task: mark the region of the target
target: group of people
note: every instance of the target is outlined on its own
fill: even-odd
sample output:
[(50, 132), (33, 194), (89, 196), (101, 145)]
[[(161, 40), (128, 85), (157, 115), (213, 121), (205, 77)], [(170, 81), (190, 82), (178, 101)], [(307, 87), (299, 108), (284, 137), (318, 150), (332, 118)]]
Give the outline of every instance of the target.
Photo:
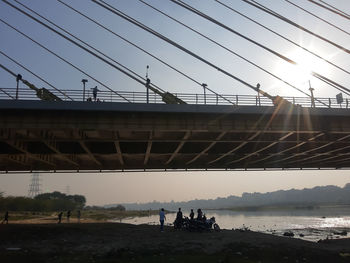
[[(7, 225), (9, 222), (9, 213), (10, 212), (6, 211), (3, 219), (1, 223), (2, 224), (6, 223)], [(61, 223), (62, 221), (63, 212), (59, 212), (61, 213), (58, 213), (58, 223)], [(69, 209), (66, 214), (67, 220), (67, 222), (70, 222), (71, 212)], [(77, 219), (79, 223), (80, 221), (81, 216), (81, 212), (79, 209), (77, 212)]]
[[(203, 213), (201, 209), (197, 209), (197, 216), (195, 220), (195, 214), (192, 208), (191, 211), (189, 215), (189, 219), (193, 221), (194, 220), (202, 221), (205, 222), (207, 218), (206, 217)], [(162, 207), (159, 214), (160, 218), (160, 231), (164, 232), (164, 222), (166, 219), (164, 207), (163, 209)], [(184, 218), (183, 219), (183, 214), (181, 210), (181, 208), (179, 208), (176, 217), (176, 222), (182, 222)]]
[[(71, 210), (68, 210), (66, 214), (68, 224), (70, 222), (71, 212)], [(61, 223), (62, 221), (63, 212), (60, 212), (58, 215), (58, 223)], [(79, 209), (77, 212), (77, 218), (79, 224), (81, 216), (81, 212)]]

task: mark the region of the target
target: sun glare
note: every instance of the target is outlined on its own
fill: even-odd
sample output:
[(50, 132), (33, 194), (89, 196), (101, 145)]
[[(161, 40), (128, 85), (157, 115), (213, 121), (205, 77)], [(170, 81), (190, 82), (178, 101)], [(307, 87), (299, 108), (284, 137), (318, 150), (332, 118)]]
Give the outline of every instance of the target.
[(308, 82), (314, 78), (311, 72), (315, 72), (320, 74), (324, 74), (327, 69), (327, 65), (325, 62), (321, 61), (310, 54), (297, 50), (287, 54), (287, 57), (291, 59), (297, 63), (297, 65), (293, 65), (286, 62), (282, 62), (277, 65), (276, 68), (277, 75), (289, 83), (307, 92)]

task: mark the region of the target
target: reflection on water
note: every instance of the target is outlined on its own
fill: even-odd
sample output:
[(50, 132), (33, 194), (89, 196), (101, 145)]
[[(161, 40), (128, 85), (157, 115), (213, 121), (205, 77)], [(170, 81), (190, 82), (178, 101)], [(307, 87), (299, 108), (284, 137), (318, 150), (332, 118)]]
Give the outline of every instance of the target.
[[(221, 229), (234, 229), (246, 227), (254, 231), (283, 235), (284, 232), (291, 230), (295, 235), (295, 237), (302, 238), (307, 240), (316, 241), (320, 239), (330, 238), (349, 237), (350, 235), (342, 235), (338, 234), (344, 230), (350, 232), (350, 207), (326, 207), (310, 210), (296, 210), (274, 211), (258, 211), (240, 212), (224, 210), (203, 210), (208, 218), (214, 216)], [(148, 217), (125, 218), (120, 222), (135, 224), (159, 224), (159, 215), (152, 215)], [(176, 213), (168, 213), (166, 216), (166, 224), (171, 225), (175, 219)], [(184, 215), (188, 216), (190, 211), (184, 211)]]

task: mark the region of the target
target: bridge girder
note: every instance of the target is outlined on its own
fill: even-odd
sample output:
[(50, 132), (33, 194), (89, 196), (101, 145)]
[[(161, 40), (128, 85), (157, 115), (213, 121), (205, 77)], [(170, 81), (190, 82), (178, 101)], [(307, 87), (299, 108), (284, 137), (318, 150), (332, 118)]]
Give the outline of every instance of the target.
[(0, 100), (0, 170), (26, 170), (34, 167), (46, 170), (131, 170), (158, 169), (246, 169), (329, 168), (350, 167), (348, 152), (350, 148), (350, 111), (346, 109), (315, 109), (295, 107), (287, 110), (270, 107), (207, 106), (203, 107), (192, 105), (132, 105), (124, 103), (45, 102), (28, 102), (27, 108), (9, 106), (3, 107)]

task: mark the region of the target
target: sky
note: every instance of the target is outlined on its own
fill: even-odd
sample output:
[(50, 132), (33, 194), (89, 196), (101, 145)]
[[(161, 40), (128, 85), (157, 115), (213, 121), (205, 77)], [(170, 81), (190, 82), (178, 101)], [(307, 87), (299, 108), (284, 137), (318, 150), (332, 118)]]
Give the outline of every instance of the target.
[[(327, 171), (311, 170), (307, 171), (248, 171), (240, 172), (236, 171), (208, 172), (157, 172), (149, 173), (145, 172), (131, 173), (85, 173), (73, 174), (61, 173), (41, 174), (41, 191), (46, 192), (58, 191), (68, 194), (80, 194), (86, 197), (88, 205), (98, 205), (128, 203), (136, 202), (141, 203), (156, 201), (166, 202), (175, 201), (187, 201), (197, 199), (214, 199), (218, 197), (226, 197), (232, 195), (240, 196), (245, 192), (258, 192), (262, 193), (282, 190), (312, 188), (316, 186), (333, 185), (341, 187), (350, 182), (350, 174), (349, 170)], [(14, 174), (0, 174), (0, 191), (4, 192), (6, 196), (27, 196), (31, 179), (31, 174)]]
[[(239, 195), (243, 192), (259, 191), (263, 192), (281, 189), (300, 188), (331, 184), (342, 186), (350, 180), (348, 171), (296, 171), (292, 172), (201, 172), (193, 173), (57, 174), (43, 175), (43, 191), (58, 190), (64, 192), (68, 184), (72, 193), (86, 194), (89, 204), (128, 202), (187, 200), (195, 198), (214, 198), (218, 196)], [(213, 0), (184, 0), (189, 4), (242, 34), (298, 62), (302, 69), (291, 66), (279, 58), (249, 42), (167, 0), (146, 0), (149, 4), (159, 9), (276, 75), (308, 94), (309, 80), (317, 97), (334, 97), (339, 91), (321, 82), (307, 73), (311, 70), (317, 72), (349, 88), (350, 79), (348, 74), (324, 62), (237, 14)], [(43, 0), (31, 1), (17, 0), (114, 59), (142, 76), (146, 74), (146, 66), (149, 65), (149, 76), (152, 82), (164, 90), (176, 93), (203, 93), (202, 87), (155, 59), (72, 11), (56, 0)], [(252, 85), (261, 84), (261, 88), (272, 95), (305, 97), (306, 96), (225, 50), (197, 35), (137, 0), (105, 1), (110, 4), (200, 56)], [(117, 33), (199, 82), (207, 84), (209, 88), (221, 94), (238, 95), (253, 95), (254, 91), (143, 30), (102, 8), (92, 1), (83, 0), (63, 1)], [(145, 87), (25, 16), (1, 1), (0, 6), (0, 18), (23, 32), (116, 91), (145, 92)], [(0, 22), (0, 51), (21, 63), (60, 90), (82, 90), (81, 78), (88, 78), (87, 89), (98, 85), (100, 90), (105, 90), (101, 85), (55, 57), (32, 42)], [(350, 70), (349, 54), (311, 35), (281, 21), (239, 0), (222, 2), (271, 29), (345, 69)], [(308, 29), (350, 50), (350, 36), (295, 7), (284, 0), (257, 0), (262, 4)], [(0, 190), (11, 195), (27, 195), (30, 178), (30, 174), (20, 175), (0, 175)], [(350, 31), (350, 20), (329, 12), (306, 0), (290, 0), (305, 9), (345, 30)], [(0, 54), (0, 63), (39, 87), (48, 87), (47, 85)], [(0, 69), (0, 88), (15, 88), (16, 82), (12, 76)], [(350, 8), (348, 0), (336, 0), (328, 2), (349, 14)], [(24, 9), (14, 0), (8, 1)]]

